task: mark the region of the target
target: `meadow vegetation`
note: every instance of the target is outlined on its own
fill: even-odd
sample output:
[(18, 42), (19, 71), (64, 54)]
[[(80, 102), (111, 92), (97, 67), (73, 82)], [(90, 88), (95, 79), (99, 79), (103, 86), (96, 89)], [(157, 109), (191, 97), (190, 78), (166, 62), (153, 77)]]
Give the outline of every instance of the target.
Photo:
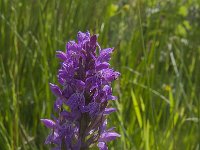
[(89, 31), (94, 34), (99, 34), (99, 41), (103, 48), (110, 47), (115, 47), (115, 50), (112, 61), (112, 66), (121, 73), (121, 77), (113, 85), (114, 94), (118, 96), (118, 100), (110, 104), (117, 107), (118, 111), (109, 117), (109, 125), (117, 127), (116, 131), (120, 133), (122, 137), (109, 144), (110, 149), (137, 150), (200, 150), (200, 144), (200, 52), (200, 0), (98, 0), (46, 0), (42, 1), (38, 0), (0, 0), (0, 150), (41, 150), (50, 148), (43, 144), (49, 131), (40, 121), (40, 118), (50, 118), (52, 111), (55, 98), (50, 91), (49, 82), (58, 83), (56, 76), (59, 65), (59, 61), (55, 56), (56, 50), (65, 50), (65, 45), (67, 41), (74, 39), (78, 31)]

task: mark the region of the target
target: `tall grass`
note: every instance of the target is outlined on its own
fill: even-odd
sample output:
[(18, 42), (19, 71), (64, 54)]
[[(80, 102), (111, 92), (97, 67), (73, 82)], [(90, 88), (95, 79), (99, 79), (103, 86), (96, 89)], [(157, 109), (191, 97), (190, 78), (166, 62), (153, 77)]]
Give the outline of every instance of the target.
[(178, 150), (200, 150), (200, 144), (200, 71), (199, 67), (200, 61), (200, 32), (199, 28), (200, 24), (200, 2), (196, 0), (181, 1), (183, 0), (172, 1), (154, 0), (150, 1), (146, 0), (103, 0), (99, 1), (93, 0), (68, 0), (64, 1), (60, 0), (47, 0), (43, 1), (35, 0), (17, 0), (13, 1), (7, 0), (0, 0), (0, 150), (31, 149), (49, 149), (43, 143), (48, 132), (39, 121), (40, 118), (45, 118), (50, 117), (52, 110), (52, 105), (55, 98), (50, 92), (48, 82), (57, 82), (56, 77), (56, 73), (59, 63), (55, 56), (55, 51), (59, 49), (64, 50), (67, 41), (75, 38), (77, 32), (88, 30), (93, 33), (99, 33), (99, 40), (103, 47), (115, 47), (115, 52), (112, 62), (116, 69), (120, 71), (122, 76), (113, 86), (115, 93), (119, 97), (118, 101), (111, 103), (118, 108), (118, 112), (112, 115), (109, 119), (109, 124), (117, 126), (117, 130), (121, 133), (121, 138), (110, 144), (111, 149), (138, 150)]

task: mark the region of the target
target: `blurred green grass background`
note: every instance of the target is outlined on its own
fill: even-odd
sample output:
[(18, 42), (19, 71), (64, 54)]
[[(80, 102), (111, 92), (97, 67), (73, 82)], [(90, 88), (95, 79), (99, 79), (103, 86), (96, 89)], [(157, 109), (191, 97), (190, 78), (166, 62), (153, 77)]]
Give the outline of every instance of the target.
[(120, 98), (111, 104), (118, 108), (118, 112), (111, 115), (109, 119), (109, 125), (117, 127), (117, 131), (121, 134), (121, 138), (109, 144), (110, 149), (139, 150), (200, 150), (200, 144), (200, 52), (200, 0), (194, 0), (83, 0), (0, 0), (0, 150), (41, 150), (50, 148), (43, 144), (46, 137), (49, 131), (40, 123), (40, 118), (49, 118), (52, 112), (52, 105), (55, 99), (50, 91), (48, 83), (50, 82), (57, 83), (56, 75), (59, 63), (55, 56), (55, 50), (65, 50), (65, 45), (67, 41), (75, 38), (78, 31), (88, 31), (99, 34), (99, 42), (103, 48), (108, 47), (115, 47), (115, 52), (113, 56), (112, 63), (115, 69), (121, 72), (121, 78), (113, 84), (114, 93)]

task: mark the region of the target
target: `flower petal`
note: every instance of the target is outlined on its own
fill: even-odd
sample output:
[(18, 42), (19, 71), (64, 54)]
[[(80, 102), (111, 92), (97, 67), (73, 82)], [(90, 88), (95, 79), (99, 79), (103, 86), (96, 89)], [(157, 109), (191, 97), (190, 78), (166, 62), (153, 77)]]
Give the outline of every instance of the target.
[(99, 57), (97, 59), (98, 62), (108, 62), (109, 61), (111, 57), (111, 53), (113, 52), (114, 48), (107, 48), (102, 50), (101, 51)]
[(94, 48), (96, 47), (97, 39), (97, 35), (94, 35), (90, 37), (90, 45), (93, 49)]
[(71, 85), (67, 84), (64, 86), (63, 92), (63, 96), (66, 98), (69, 98), (73, 93), (74, 91)]
[(72, 110), (74, 110), (79, 107), (81, 108), (81, 107), (85, 106), (85, 98), (82, 93), (74, 93), (68, 100), (66, 103)]
[(100, 107), (99, 103), (93, 102), (90, 103), (86, 106), (84, 107), (83, 112), (87, 112), (88, 111), (90, 116), (92, 117), (92, 116), (96, 115), (99, 111)]
[(107, 69), (110, 65), (110, 64), (106, 62), (102, 62), (104, 63), (97, 64), (96, 69), (98, 71), (102, 70), (103, 69)]
[(101, 142), (108, 142), (114, 140), (118, 137), (119, 137), (121, 136), (117, 133), (113, 132), (105, 132), (103, 133), (102, 133), (98, 141)]
[(59, 140), (59, 136), (58, 133), (54, 132), (52, 132), (51, 134), (50, 132), (50, 136), (49, 134), (45, 141), (45, 144), (50, 144), (51, 143), (58, 144), (60, 139)]
[(63, 103), (62, 99), (58, 98), (54, 103), (54, 107), (55, 111), (57, 111), (61, 110), (61, 107)]
[(53, 121), (49, 119), (40, 119), (44, 124), (47, 128), (51, 128), (51, 129), (55, 127), (56, 123)]
[(116, 108), (105, 108), (104, 115), (108, 115), (111, 114), (111, 113), (116, 111)]
[(108, 148), (105, 142), (100, 142), (96, 145), (98, 146), (100, 150), (108, 150)]
[(115, 71), (112, 69), (104, 69), (101, 71), (102, 77), (103, 78), (108, 82), (112, 82), (112, 81), (117, 79), (120, 75), (120, 73)]
[(74, 82), (75, 85), (78, 90), (80, 91), (84, 90), (85, 86), (85, 83), (83, 81), (75, 79)]
[(78, 43), (81, 44), (81, 43), (84, 44), (85, 42), (90, 40), (90, 33), (88, 32), (84, 33), (79, 31), (77, 35)]
[(77, 45), (75, 41), (70, 41), (66, 44), (66, 48), (68, 55), (69, 53), (69, 51), (77, 51)]
[(60, 89), (57, 85), (50, 83), (49, 83), (51, 91), (52, 91), (55, 96), (60, 97), (62, 96), (62, 93)]
[(58, 58), (64, 61), (68, 58), (67, 57), (66, 53), (65, 53), (61, 51), (56, 51), (57, 54), (56, 55)]
[(118, 98), (116, 96), (108, 95), (107, 98), (107, 100), (116, 100)]

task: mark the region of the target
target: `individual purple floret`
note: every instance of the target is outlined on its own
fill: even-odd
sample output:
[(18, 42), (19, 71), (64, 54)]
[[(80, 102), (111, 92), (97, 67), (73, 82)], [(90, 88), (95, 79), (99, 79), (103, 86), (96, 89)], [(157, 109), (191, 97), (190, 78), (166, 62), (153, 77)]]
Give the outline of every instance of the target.
[(109, 60), (114, 49), (112, 48), (101, 49), (97, 41), (97, 35), (90, 36), (90, 32), (83, 33), (78, 31), (77, 42), (73, 41), (68, 42), (66, 46), (66, 52), (58, 51), (56, 56), (62, 61), (60, 69), (58, 71), (58, 80), (62, 87), (62, 88), (54, 84), (50, 83), (50, 88), (52, 92), (57, 98), (54, 104), (54, 110), (58, 113), (58, 117), (52, 120), (48, 119), (41, 119), (45, 126), (51, 129), (51, 131), (44, 144), (51, 144), (55, 145), (54, 150), (86, 150), (97, 144), (100, 150), (107, 150), (108, 148), (106, 143), (120, 137), (120, 135), (113, 131), (114, 128), (107, 129), (107, 115), (116, 111), (116, 108), (108, 108), (108, 100), (116, 100), (116, 97), (112, 95), (111, 82), (119, 77), (120, 73), (115, 71), (110, 67)]

